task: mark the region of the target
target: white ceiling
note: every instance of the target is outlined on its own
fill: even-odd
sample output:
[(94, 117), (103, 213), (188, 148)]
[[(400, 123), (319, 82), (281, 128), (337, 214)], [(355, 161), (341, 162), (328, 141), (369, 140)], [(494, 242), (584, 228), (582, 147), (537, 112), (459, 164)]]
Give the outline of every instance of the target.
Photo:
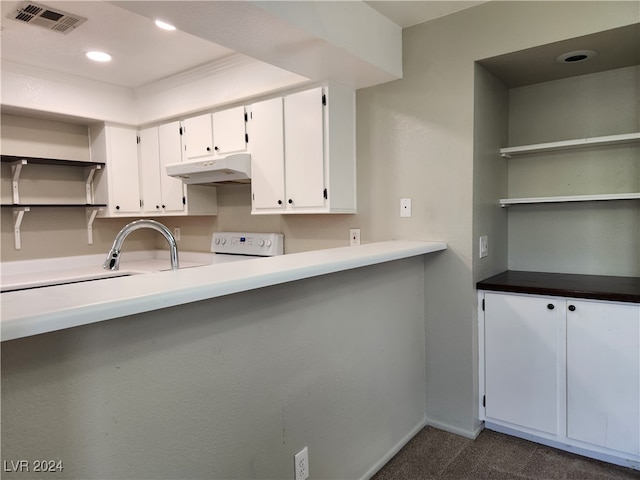
[(399, 0), (381, 1), (364, 1), (392, 21), (403, 28), (415, 25), (430, 20), (457, 12), (486, 2), (488, 0), (478, 1), (457, 1), (453, 0), (441, 1), (430, 0), (426, 1), (418, 1), (414, 0), (406, 1)]
[[(71, 1), (43, 0), (36, 2), (49, 7), (87, 18), (86, 22), (68, 34), (61, 34), (9, 18), (23, 2), (1, 0), (1, 43), (2, 61), (15, 63), (104, 82), (130, 88), (137, 88), (201, 66), (216, 63), (227, 57), (241, 55), (224, 47), (180, 31), (168, 32), (159, 29), (147, 18), (119, 7), (115, 4), (102, 1)], [(366, 3), (403, 28), (483, 3), (476, 1), (370, 1)], [(115, 59), (108, 64), (96, 64), (85, 59), (83, 53), (91, 49), (107, 50)]]

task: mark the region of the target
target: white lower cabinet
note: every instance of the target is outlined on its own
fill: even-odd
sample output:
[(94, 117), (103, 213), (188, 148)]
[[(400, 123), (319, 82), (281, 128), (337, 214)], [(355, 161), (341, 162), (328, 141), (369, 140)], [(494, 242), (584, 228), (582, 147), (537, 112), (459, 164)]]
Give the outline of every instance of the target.
[(628, 305), (569, 300), (567, 314), (567, 436), (576, 440), (636, 455), (640, 453), (640, 307), (632, 304)]
[(563, 377), (561, 359), (563, 312), (561, 301), (535, 297), (486, 293), (485, 298), (485, 354), (486, 416), (555, 435), (558, 435), (559, 405), (559, 388)]
[(593, 457), (640, 469), (640, 304), (576, 299), (562, 297), (480, 291), (479, 330), (480, 341), (481, 417), (488, 427)]

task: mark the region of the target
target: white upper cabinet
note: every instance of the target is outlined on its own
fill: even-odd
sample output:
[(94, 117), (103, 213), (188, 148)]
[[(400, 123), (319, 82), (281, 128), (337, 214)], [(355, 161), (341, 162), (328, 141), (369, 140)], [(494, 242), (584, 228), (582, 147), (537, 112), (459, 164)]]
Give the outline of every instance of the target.
[(213, 155), (213, 136), (212, 117), (210, 113), (209, 113), (185, 119), (182, 123), (183, 129), (183, 160), (192, 160)]
[(180, 122), (176, 121), (154, 127), (145, 128), (139, 131), (133, 128), (99, 124), (90, 126), (91, 152), (93, 160), (106, 163), (104, 171), (98, 171), (95, 182), (95, 202), (107, 204), (107, 209), (100, 212), (99, 216), (127, 217), (187, 215), (217, 215), (217, 192), (215, 187), (207, 186), (185, 186), (181, 180), (166, 175), (165, 164), (181, 162), (182, 148)]
[(95, 195), (97, 203), (107, 203), (107, 210), (101, 212), (99, 216), (129, 216), (134, 213), (140, 213), (140, 192), (138, 158), (137, 132), (135, 128), (125, 127), (103, 124), (94, 124), (89, 127), (91, 154), (92, 160), (106, 163), (105, 171), (99, 172), (95, 184)]
[(179, 122), (173, 122), (157, 127), (151, 127), (140, 130), (139, 154), (141, 179), (142, 209), (143, 213), (182, 213), (185, 208), (183, 201), (184, 194), (182, 181), (168, 176), (165, 171), (164, 167), (166, 163), (180, 161), (181, 147)]
[(353, 90), (331, 85), (327, 87), (320, 87), (257, 103), (251, 106), (250, 145), (252, 160), (252, 214), (276, 213), (283, 214), (306, 213), (356, 213), (355, 146), (355, 96)]
[(246, 151), (247, 147), (246, 122), (246, 115), (244, 106), (240, 106), (234, 108), (212, 113), (214, 155), (223, 156)]
[(160, 125), (158, 128), (160, 183), (162, 194), (162, 202), (165, 212), (181, 212), (185, 210), (185, 204), (184, 193), (185, 186), (181, 180), (167, 175), (165, 168), (167, 164), (176, 163), (181, 161), (182, 146), (180, 132), (180, 124), (177, 120), (166, 124)]
[(162, 193), (160, 185), (159, 151), (158, 136), (158, 127), (151, 127), (139, 131), (139, 164), (141, 180), (140, 186), (142, 203), (141, 205), (143, 212), (158, 212), (162, 211)]
[(279, 213), (283, 208), (285, 199), (284, 170), (284, 136), (283, 99), (279, 97), (252, 104), (251, 109), (250, 134), (251, 148), (252, 196), (252, 207), (254, 211)]
[(311, 90), (284, 96), (284, 114), (286, 163), (285, 176), (287, 206), (293, 209), (307, 209), (311, 208), (324, 209), (326, 196), (325, 187), (324, 108), (323, 89), (317, 88)]
[(246, 151), (247, 147), (245, 106), (240, 106), (234, 108), (201, 115), (185, 119), (182, 123), (183, 131), (183, 160), (197, 160), (202, 158), (227, 155)]

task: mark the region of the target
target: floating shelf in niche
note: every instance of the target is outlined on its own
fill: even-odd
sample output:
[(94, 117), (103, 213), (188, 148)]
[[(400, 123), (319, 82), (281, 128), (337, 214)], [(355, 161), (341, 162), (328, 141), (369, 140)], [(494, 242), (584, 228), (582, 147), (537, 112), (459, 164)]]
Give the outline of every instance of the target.
[(581, 202), (596, 201), (619, 200), (633, 200), (640, 199), (640, 193), (623, 193), (619, 194), (604, 194), (586, 195), (564, 196), (539, 197), (519, 198), (510, 198), (500, 199), (500, 207), (507, 207), (512, 205), (527, 204), (552, 203)]
[(500, 153), (503, 158), (511, 158), (515, 156), (572, 149), (585, 148), (600, 146), (611, 146), (630, 143), (640, 143), (640, 132), (621, 134), (568, 140), (527, 145), (501, 148)]

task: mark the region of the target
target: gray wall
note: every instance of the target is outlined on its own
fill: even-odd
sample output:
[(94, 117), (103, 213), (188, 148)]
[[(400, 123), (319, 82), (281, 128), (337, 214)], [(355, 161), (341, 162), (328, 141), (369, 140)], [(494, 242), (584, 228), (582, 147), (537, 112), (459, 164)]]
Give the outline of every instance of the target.
[[(474, 244), (474, 282), (489, 277), (507, 269), (508, 248), (507, 223), (507, 211), (499, 206), (498, 199), (508, 197), (508, 162), (498, 154), (500, 148), (508, 145), (508, 128), (509, 98), (507, 88), (481, 65), (476, 64), (475, 70), (474, 119), (474, 165), (473, 172), (474, 194), (473, 205), (474, 211), (473, 238), (477, 240)], [(479, 236), (487, 236), (489, 240), (489, 256), (479, 259)]]
[[(2, 343), (2, 460), (37, 459), (63, 459), (64, 471), (46, 478), (195, 479), (293, 478), (293, 455), (305, 446), (309, 447), (309, 466), (312, 478), (357, 479), (373, 472), (396, 448), (425, 424), (424, 268), (421, 256), (182, 306), (8, 342)], [(2, 478), (43, 478), (35, 474), (4, 474)]]
[[(489, 173), (476, 172), (474, 161), (482, 158), (483, 152), (475, 152), (474, 132), (482, 127), (474, 124), (476, 61), (503, 54), (637, 22), (640, 14), (640, 5), (630, 2), (489, 2), (479, 6), (403, 30), (404, 79), (358, 92), (358, 141), (359, 167), (367, 168), (372, 178), (371, 212), (376, 215), (379, 233), (385, 224), (401, 237), (444, 239), (450, 247), (444, 255), (428, 260), (426, 269), (427, 301), (426, 313), (427, 415), (429, 423), (471, 437), (480, 428), (477, 413), (477, 300), (474, 287), (475, 269), (485, 269), (477, 258), (477, 234), (498, 232), (497, 246), (505, 243), (499, 213), (491, 214), (474, 204), (475, 200), (500, 197), (504, 187), (481, 182)], [(405, 223), (390, 219), (389, 212), (395, 210), (396, 199), (402, 196), (414, 197), (414, 218)], [(487, 272), (504, 265), (504, 252), (490, 247)]]
[[(608, 201), (579, 203), (509, 207), (509, 269), (520, 270), (631, 276), (640, 276), (640, 201)], [(511, 89), (509, 93), (509, 146), (595, 136), (637, 132), (640, 126), (640, 67), (636, 66)], [(640, 188), (639, 146), (631, 145), (574, 150), (512, 158), (508, 163), (510, 197), (526, 197), (639, 192)]]

